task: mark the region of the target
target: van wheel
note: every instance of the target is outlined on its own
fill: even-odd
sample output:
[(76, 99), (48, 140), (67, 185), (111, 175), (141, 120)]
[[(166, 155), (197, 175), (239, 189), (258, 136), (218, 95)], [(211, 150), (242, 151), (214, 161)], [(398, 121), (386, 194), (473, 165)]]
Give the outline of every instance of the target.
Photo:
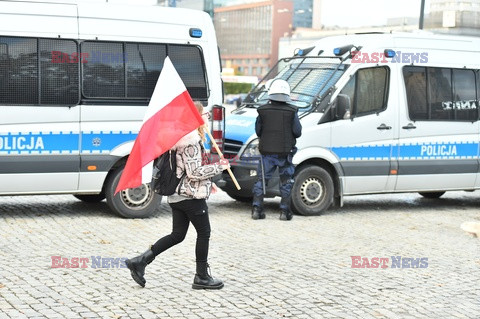
[(326, 170), (318, 166), (307, 166), (300, 169), (296, 175), (291, 197), (292, 201), (292, 210), (296, 213), (307, 216), (319, 215), (330, 207), (333, 202), (334, 196), (334, 187), (332, 178)]
[(419, 192), (420, 195), (426, 198), (432, 199), (436, 199), (441, 197), (446, 192)]
[(106, 198), (105, 194), (101, 193), (102, 194), (96, 194), (84, 195), (80, 194), (74, 195), (74, 197), (84, 202), (91, 203), (96, 203), (100, 202)]
[(121, 216), (128, 218), (143, 218), (148, 217), (154, 214), (161, 201), (161, 196), (153, 192), (149, 184), (143, 184), (139, 187), (125, 190), (118, 192), (115, 196), (114, 193), (124, 168), (123, 166), (114, 171), (108, 179), (106, 186), (106, 193), (107, 203), (112, 210)]

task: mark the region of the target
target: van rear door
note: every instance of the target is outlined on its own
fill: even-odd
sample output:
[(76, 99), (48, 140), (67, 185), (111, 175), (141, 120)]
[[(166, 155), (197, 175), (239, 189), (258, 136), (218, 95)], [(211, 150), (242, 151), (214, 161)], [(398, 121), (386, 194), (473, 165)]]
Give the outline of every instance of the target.
[(0, 7), (0, 193), (5, 194), (56, 192), (69, 192), (78, 189), (79, 163), (79, 109), (77, 105), (79, 101), (79, 65), (74, 56), (78, 52), (76, 40), (78, 36), (76, 4), (63, 4), (1, 1)]

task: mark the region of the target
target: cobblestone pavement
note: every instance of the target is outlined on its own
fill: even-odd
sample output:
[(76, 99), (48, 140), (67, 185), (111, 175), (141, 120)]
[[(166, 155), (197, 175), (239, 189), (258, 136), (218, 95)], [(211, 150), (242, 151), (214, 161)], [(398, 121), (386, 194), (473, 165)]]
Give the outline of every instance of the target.
[[(83, 203), (70, 196), (40, 196), (0, 197), (0, 318), (315, 318), (480, 318), (480, 240), (462, 231), (459, 226), (465, 221), (480, 220), (480, 193), (452, 192), (437, 200), (426, 200), (416, 194), (363, 196), (347, 198), (344, 207), (316, 217), (295, 216), (291, 222), (278, 221), (278, 199), (267, 200), (267, 220), (251, 220), (249, 205), (233, 201), (221, 191), (209, 200), (212, 228), (210, 263), (213, 275), (225, 280), (225, 288), (219, 291), (199, 291), (191, 289), (195, 269), (194, 256), (195, 231), (192, 226), (184, 242), (161, 255), (147, 268), (145, 289), (136, 285), (126, 268), (116, 268), (108, 258), (134, 257), (170, 230), (171, 220), (168, 205), (162, 203), (160, 212), (152, 218), (140, 220), (123, 219), (110, 212), (105, 202), (94, 204)], [(387, 268), (352, 268), (352, 256), (388, 258)], [(421, 268), (392, 268), (392, 255), (407, 258), (428, 258)], [(74, 262), (73, 258), (89, 258), (83, 268), (53, 268), (52, 256), (60, 256)], [(63, 259), (57, 265), (68, 266)], [(366, 263), (360, 258), (356, 266)]]

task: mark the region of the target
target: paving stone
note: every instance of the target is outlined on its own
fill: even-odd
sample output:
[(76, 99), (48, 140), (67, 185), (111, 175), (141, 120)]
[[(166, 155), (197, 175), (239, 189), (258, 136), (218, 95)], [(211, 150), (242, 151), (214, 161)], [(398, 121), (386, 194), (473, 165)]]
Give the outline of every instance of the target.
[[(167, 203), (161, 203), (161, 209), (154, 217), (146, 219), (123, 219), (112, 214), (105, 202), (94, 204), (83, 203), (68, 195), (0, 197), (0, 319), (21, 318), (221, 318), (263, 319), (274, 318), (478, 318), (480, 294), (476, 278), (480, 278), (480, 240), (463, 233), (459, 226), (463, 221), (480, 220), (477, 193), (447, 192), (441, 200), (428, 202), (414, 194), (361, 196), (346, 198), (344, 207), (332, 210), (320, 216), (295, 216), (291, 222), (278, 221), (278, 199), (266, 199), (266, 220), (252, 221), (248, 204), (232, 201), (223, 191), (210, 197), (209, 207), (212, 229), (209, 258), (214, 276), (224, 280), (225, 288), (219, 291), (197, 291), (191, 289), (195, 266), (195, 229), (191, 227), (184, 241), (156, 258), (146, 269), (147, 287), (141, 288), (134, 282), (126, 268), (92, 268), (92, 256), (103, 258), (130, 258), (143, 251), (162, 236), (171, 232), (171, 214)], [(352, 256), (389, 258), (388, 268), (352, 268)], [(428, 268), (392, 268), (392, 256), (411, 258), (428, 258)], [(52, 256), (60, 256), (67, 266), (75, 258), (86, 258), (85, 268), (52, 268)]]

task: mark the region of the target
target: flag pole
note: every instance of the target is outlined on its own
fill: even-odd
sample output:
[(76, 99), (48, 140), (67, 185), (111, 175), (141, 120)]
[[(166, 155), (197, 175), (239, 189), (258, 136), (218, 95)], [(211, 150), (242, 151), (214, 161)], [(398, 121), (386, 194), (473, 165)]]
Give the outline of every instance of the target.
[[(208, 128), (204, 128), (204, 130), (208, 135), (213, 145), (221, 159), (224, 159), (224, 157), (217, 144), (211, 134)], [(241, 188), (231, 170), (230, 167), (226, 169), (227, 170), (229, 174), (237, 189), (238, 190), (242, 189)]]

